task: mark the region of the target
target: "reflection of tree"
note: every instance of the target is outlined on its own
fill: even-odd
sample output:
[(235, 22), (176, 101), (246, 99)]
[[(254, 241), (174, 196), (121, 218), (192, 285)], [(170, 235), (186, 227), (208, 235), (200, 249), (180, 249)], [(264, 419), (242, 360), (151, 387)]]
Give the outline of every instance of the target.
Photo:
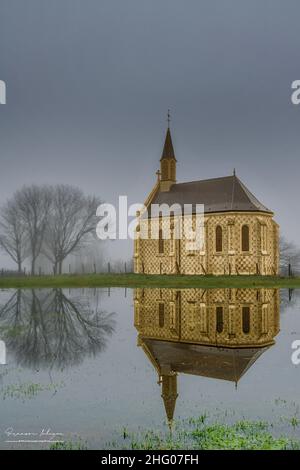
[(283, 312), (286, 308), (290, 307), (294, 307), (299, 303), (300, 291), (299, 289), (282, 289), (281, 292), (281, 312)]
[(68, 366), (78, 364), (83, 360), (85, 356), (95, 355), (105, 348), (108, 336), (113, 333), (115, 322), (112, 314), (107, 314), (91, 307), (89, 300), (84, 297), (80, 298), (67, 297), (61, 289), (51, 290), (17, 290), (0, 310), (0, 330), (2, 339), (6, 342), (7, 350), (14, 353), (19, 364), (36, 368), (49, 366), (62, 368)]

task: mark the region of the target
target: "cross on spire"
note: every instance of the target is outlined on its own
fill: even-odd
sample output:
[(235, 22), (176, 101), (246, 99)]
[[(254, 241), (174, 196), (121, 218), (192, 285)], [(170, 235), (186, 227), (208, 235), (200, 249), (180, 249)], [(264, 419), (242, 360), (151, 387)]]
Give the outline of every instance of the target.
[(168, 129), (170, 126), (171, 117), (170, 114), (170, 109), (168, 109), (167, 115)]

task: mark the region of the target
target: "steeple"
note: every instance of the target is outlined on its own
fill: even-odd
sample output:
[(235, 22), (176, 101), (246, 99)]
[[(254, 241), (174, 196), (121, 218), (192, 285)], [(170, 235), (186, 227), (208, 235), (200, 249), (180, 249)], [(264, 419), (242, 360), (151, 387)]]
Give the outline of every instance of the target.
[(164, 146), (161, 158), (161, 162), (164, 159), (173, 159), (176, 161), (173, 145), (171, 135), (170, 129), (168, 126), (167, 130)]
[(160, 191), (169, 191), (170, 187), (176, 182), (176, 160), (175, 155), (170, 129), (170, 113), (168, 110), (168, 126), (166, 134), (165, 141), (162, 154), (160, 161), (161, 170), (160, 187)]
[(177, 389), (177, 374), (170, 374), (166, 375), (162, 375), (160, 380), (162, 385), (162, 396), (164, 403), (166, 413), (169, 427), (171, 429), (176, 404), (176, 400), (178, 396)]

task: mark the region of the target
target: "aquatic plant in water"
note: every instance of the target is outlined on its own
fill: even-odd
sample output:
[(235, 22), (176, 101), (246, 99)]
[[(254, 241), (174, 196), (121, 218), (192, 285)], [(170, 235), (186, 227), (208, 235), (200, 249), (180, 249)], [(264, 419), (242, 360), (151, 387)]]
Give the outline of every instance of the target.
[(7, 385), (1, 388), (0, 393), (3, 400), (9, 398), (26, 400), (24, 399), (31, 399), (37, 396), (41, 392), (49, 391), (56, 392), (58, 388), (64, 384), (62, 383), (51, 383), (45, 385), (38, 383), (27, 382), (29, 383), (11, 384)]

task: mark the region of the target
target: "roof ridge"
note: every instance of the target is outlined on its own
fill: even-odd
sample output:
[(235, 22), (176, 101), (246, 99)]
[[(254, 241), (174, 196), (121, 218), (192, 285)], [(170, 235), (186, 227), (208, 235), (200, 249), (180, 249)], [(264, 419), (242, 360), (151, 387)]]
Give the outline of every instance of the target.
[(195, 204), (200, 203), (205, 205), (205, 213), (237, 211), (241, 211), (245, 212), (250, 211), (255, 211), (274, 214), (270, 209), (269, 209), (254, 196), (241, 181), (236, 175), (223, 176), (225, 177), (212, 178), (205, 180), (198, 180), (190, 182), (176, 183), (172, 185), (169, 191), (159, 191), (155, 196), (152, 202), (156, 204), (165, 203), (169, 204), (178, 203), (182, 205), (187, 204)]
[(177, 185), (175, 186), (181, 185), (195, 183), (208, 181), (212, 181), (222, 179), (229, 178), (233, 178), (233, 175), (226, 175), (228, 176), (223, 176), (214, 178), (210, 178), (198, 180), (188, 181), (183, 182), (179, 183), (175, 183), (174, 186)]

